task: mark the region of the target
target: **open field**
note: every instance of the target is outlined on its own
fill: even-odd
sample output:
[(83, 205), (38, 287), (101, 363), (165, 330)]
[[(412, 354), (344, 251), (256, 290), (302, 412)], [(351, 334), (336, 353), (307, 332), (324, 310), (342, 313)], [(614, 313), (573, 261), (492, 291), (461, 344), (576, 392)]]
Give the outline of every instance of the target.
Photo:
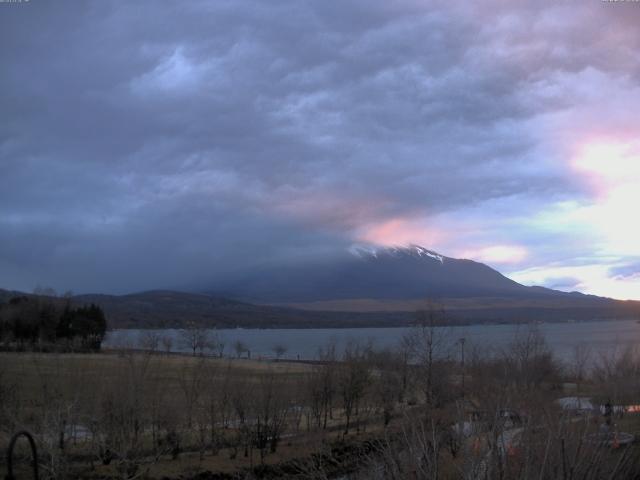
[[(141, 465), (147, 478), (159, 478), (208, 471), (232, 473), (261, 464), (278, 464), (327, 449), (325, 441), (344, 439), (341, 415), (337, 407), (323, 432), (311, 431), (303, 422), (300, 404), (304, 386), (314, 367), (304, 363), (275, 362), (147, 353), (113, 353), (87, 354), (0, 353), (0, 376), (5, 420), (12, 420), (14, 429), (4, 424), (0, 433), (0, 449), (6, 449), (10, 432), (24, 426), (36, 434), (41, 451), (48, 454), (59, 449), (60, 435), (64, 436), (64, 454), (76, 460), (63, 467), (52, 462), (51, 468), (65, 468), (65, 474), (72, 471), (85, 477), (121, 476), (120, 466), (114, 461), (104, 466), (106, 446), (109, 442), (137, 450), (131, 462)], [(249, 433), (241, 430), (252, 428), (263, 419), (271, 441), (276, 428), (279, 445), (262, 454), (245, 438)], [(277, 416), (279, 425), (270, 423)], [(375, 425), (369, 427), (369, 431), (376, 431)], [(60, 474), (49, 470), (52, 476)]]
[[(560, 367), (548, 349), (543, 337), (533, 328), (527, 335), (515, 337), (510, 348), (499, 355), (485, 355), (469, 346), (465, 363), (441, 356), (445, 343), (433, 325), (414, 330), (403, 351), (375, 351), (368, 347), (352, 343), (342, 356), (327, 347), (316, 364), (165, 354), (154, 351), (113, 351), (91, 354), (0, 353), (0, 450), (6, 447), (10, 434), (24, 427), (35, 435), (39, 450), (42, 478), (187, 479), (209, 472), (205, 478), (276, 478), (325, 479), (349, 473), (355, 479), (401, 479), (418, 470), (417, 480), (435, 479), (479, 478), (481, 472), (500, 473), (505, 480), (520, 480), (536, 470), (536, 478), (563, 479), (562, 468), (573, 468), (578, 479), (623, 478), (640, 469), (637, 445), (616, 446), (618, 432), (640, 434), (640, 418), (636, 412), (606, 417), (598, 410), (606, 401), (616, 405), (640, 404), (637, 357), (629, 353), (602, 359), (588, 372), (586, 358), (577, 353), (574, 363)], [(554, 400), (567, 395), (589, 396), (598, 407), (589, 412), (564, 411)], [(591, 440), (604, 431), (611, 441), (605, 445)], [(18, 469), (26, 474), (24, 458)], [(7, 466), (1, 458), (0, 475)]]
[[(0, 360), (6, 381), (19, 380), (25, 388), (29, 389), (39, 385), (43, 375), (63, 384), (76, 382), (78, 374), (84, 376), (85, 381), (101, 382), (105, 379), (119, 374), (132, 357), (128, 352), (114, 351), (92, 354), (63, 353), (59, 354), (43, 354), (27, 352), (17, 354), (0, 352)], [(165, 387), (171, 389), (177, 387), (179, 377), (187, 370), (199, 366), (203, 361), (209, 366), (216, 369), (229, 369), (233, 372), (255, 375), (266, 370), (279, 374), (295, 376), (309, 371), (310, 365), (299, 362), (265, 362), (247, 359), (219, 358), (184, 355), (172, 355), (156, 354), (150, 360), (146, 354), (132, 356), (137, 359), (144, 358), (153, 363), (153, 367), (161, 380), (165, 382)]]

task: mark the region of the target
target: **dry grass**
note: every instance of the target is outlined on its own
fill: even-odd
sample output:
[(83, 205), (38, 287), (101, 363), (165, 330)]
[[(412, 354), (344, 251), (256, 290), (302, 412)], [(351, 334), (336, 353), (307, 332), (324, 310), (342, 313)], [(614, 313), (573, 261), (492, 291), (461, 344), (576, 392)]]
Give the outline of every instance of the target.
[(21, 397), (36, 400), (45, 381), (49, 387), (56, 386), (63, 393), (77, 390), (79, 381), (84, 385), (83, 390), (91, 390), (91, 386), (103, 385), (121, 374), (131, 361), (141, 363), (148, 359), (152, 372), (151, 380), (163, 380), (163, 388), (171, 392), (179, 388), (179, 379), (187, 370), (198, 367), (200, 362), (219, 372), (230, 368), (233, 376), (256, 377), (267, 371), (288, 377), (294, 382), (311, 369), (309, 364), (290, 362), (276, 362), (239, 359), (222, 359), (207, 357), (196, 357), (184, 355), (148, 355), (140, 353), (131, 355), (124, 355), (112, 350), (112, 352), (92, 354), (78, 354), (0, 353), (0, 374), (5, 385), (15, 385)]
[[(21, 419), (37, 418), (47, 407), (47, 398), (62, 398), (72, 401), (90, 414), (92, 406), (111, 385), (115, 385), (122, 376), (147, 368), (142, 389), (146, 404), (151, 404), (149, 397), (161, 388), (163, 397), (178, 411), (184, 408), (184, 394), (180, 381), (198, 369), (205, 369), (206, 375), (225, 376), (251, 383), (258, 382), (265, 373), (274, 374), (283, 380), (285, 388), (298, 389), (312, 366), (304, 363), (262, 361), (242, 359), (224, 359), (175, 355), (107, 352), (95, 354), (0, 353), (0, 380), (16, 396), (20, 405)], [(208, 451), (202, 459), (194, 449), (196, 433), (194, 429), (191, 438), (183, 437), (185, 451), (174, 461), (167, 453), (157, 461), (151, 458), (142, 462), (150, 478), (174, 477), (206, 470), (229, 473), (257, 465), (260, 461), (257, 450), (245, 458), (241, 449), (232, 460), (232, 449), (222, 448), (215, 457)], [(267, 455), (264, 463), (273, 464), (297, 458), (303, 458), (321, 449), (324, 441), (340, 437), (340, 433), (309, 433), (301, 429), (299, 434), (288, 433), (281, 443), (276, 453)], [(83, 477), (116, 476), (115, 465), (105, 466), (95, 461), (93, 470), (87, 471), (88, 460), (82, 460)], [(94, 455), (87, 443), (80, 441), (76, 444), (69, 442), (66, 452), (86, 459)], [(8, 442), (9, 432), (0, 425), (0, 451), (4, 451)], [(149, 437), (145, 443), (150, 451), (152, 443)], [(223, 434), (233, 436), (235, 431), (229, 430)], [(4, 475), (4, 467), (0, 465), (0, 478)]]

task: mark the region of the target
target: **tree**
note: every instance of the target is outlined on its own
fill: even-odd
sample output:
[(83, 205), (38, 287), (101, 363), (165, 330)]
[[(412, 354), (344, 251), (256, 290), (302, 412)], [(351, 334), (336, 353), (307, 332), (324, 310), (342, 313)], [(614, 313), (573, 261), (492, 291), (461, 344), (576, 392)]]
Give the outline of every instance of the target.
[(42, 297), (56, 297), (57, 295), (56, 290), (51, 287), (43, 286), (39, 285), (34, 288), (32, 293), (37, 296)]
[(451, 335), (447, 326), (448, 320), (443, 306), (432, 301), (428, 301), (423, 309), (416, 311), (416, 322), (411, 333), (404, 337), (403, 342), (420, 370), (419, 380), (422, 385), (427, 406), (436, 406), (443, 398), (447, 376), (437, 371), (438, 366), (442, 367), (449, 356), (452, 346)]
[(373, 352), (370, 359), (371, 365), (375, 370), (376, 375), (373, 379), (373, 391), (377, 406), (382, 412), (384, 427), (390, 423), (398, 398), (404, 396), (401, 392), (402, 388), (402, 375), (403, 370), (401, 358), (401, 354), (390, 351), (384, 351), (380, 352)]
[(582, 342), (574, 346), (571, 367), (571, 372), (576, 383), (578, 393), (580, 390), (580, 386), (588, 372), (588, 365), (590, 361), (592, 351), (589, 345), (583, 342)]
[(253, 427), (253, 435), (260, 453), (261, 462), (263, 462), (268, 448), (271, 453), (275, 453), (283, 431), (290, 406), (289, 395), (289, 390), (282, 380), (280, 376), (271, 371), (261, 375), (257, 390), (253, 396), (255, 421)]
[(225, 401), (228, 395), (227, 389), (228, 385), (226, 381), (229, 375), (223, 376), (222, 383), (219, 378), (217, 364), (213, 362), (208, 362), (206, 366), (206, 379), (203, 390), (202, 410), (205, 421), (201, 422), (204, 426), (208, 425), (209, 435), (209, 444), (213, 455), (217, 455), (223, 435), (219, 432), (220, 428), (225, 426), (226, 412), (226, 408)]
[(99, 350), (106, 333), (107, 323), (104, 313), (100, 307), (94, 304), (77, 307), (72, 307), (69, 301), (50, 297), (33, 297), (21, 296), (11, 298), (7, 304), (0, 305), (0, 332), (5, 342), (8, 338), (17, 343), (18, 348), (24, 348), (28, 345), (32, 349), (59, 349), (63, 347), (70, 349), (77, 347), (83, 350)]
[(170, 335), (165, 335), (161, 337), (161, 342), (164, 350), (167, 355), (170, 353), (173, 345), (173, 339)]
[(92, 438), (95, 443), (96, 453), (105, 465), (114, 462), (117, 470), (123, 479), (131, 479), (140, 476), (140, 466), (148, 460), (148, 453), (144, 447), (144, 434), (151, 422), (150, 409), (144, 400), (146, 391), (153, 373), (154, 361), (157, 357), (149, 353), (143, 354), (127, 353), (118, 358), (118, 374), (106, 382), (100, 384), (102, 390), (97, 393), (97, 403), (96, 410), (91, 417)]
[(222, 336), (216, 331), (210, 338), (207, 344), (207, 348), (213, 355), (217, 357), (222, 358), (224, 354), (224, 350), (226, 345), (224, 340)]
[(276, 359), (280, 359), (287, 351), (287, 347), (282, 344), (277, 344), (272, 347), (272, 350), (276, 356)]
[[(311, 372), (308, 374), (305, 386), (305, 392), (309, 410), (309, 415), (313, 420), (317, 429), (327, 429), (328, 421), (332, 416), (332, 410), (334, 399), (337, 394), (337, 373), (338, 367), (335, 348), (335, 344), (331, 343), (325, 348), (320, 348), (318, 354), (319, 364), (314, 366)], [(310, 419), (308, 416), (307, 421), (307, 428), (310, 428)]]
[(183, 347), (191, 351), (194, 357), (198, 351), (202, 356), (203, 350), (207, 347), (208, 339), (208, 331), (194, 323), (189, 323), (188, 326), (180, 331), (180, 336)]
[(161, 339), (160, 335), (156, 332), (152, 331), (147, 331), (142, 333), (139, 339), (139, 344), (142, 349), (154, 352), (158, 349)]
[(553, 355), (544, 336), (535, 325), (529, 325), (524, 332), (518, 330), (504, 354), (510, 369), (511, 381), (517, 386), (528, 390), (539, 385), (544, 380), (556, 380), (559, 367), (553, 359)]
[(244, 352), (248, 352), (248, 348), (245, 343), (239, 340), (237, 340), (234, 344), (234, 350), (238, 359), (239, 359)]
[(195, 360), (195, 364), (190, 361), (183, 362), (181, 373), (179, 377), (179, 384), (184, 396), (185, 404), (186, 422), (187, 428), (191, 428), (195, 412), (199, 399), (203, 393), (203, 389), (206, 379), (206, 371), (204, 362), (207, 359), (202, 358)]
[(358, 414), (360, 403), (364, 395), (369, 382), (369, 370), (366, 360), (366, 354), (360, 346), (354, 343), (350, 343), (345, 350), (343, 361), (338, 370), (338, 383), (343, 402), (343, 407), (346, 421), (345, 425), (344, 434), (347, 435), (350, 429), (352, 417)]

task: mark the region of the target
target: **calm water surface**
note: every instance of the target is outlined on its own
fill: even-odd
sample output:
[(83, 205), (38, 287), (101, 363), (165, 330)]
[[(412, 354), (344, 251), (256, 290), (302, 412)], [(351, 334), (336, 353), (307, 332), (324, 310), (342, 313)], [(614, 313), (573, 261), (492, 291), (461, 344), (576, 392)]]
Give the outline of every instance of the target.
[[(235, 354), (233, 346), (239, 340), (249, 348), (252, 358), (271, 358), (275, 356), (274, 347), (279, 344), (287, 348), (283, 358), (311, 360), (317, 358), (319, 348), (325, 347), (331, 342), (335, 344), (339, 353), (349, 341), (370, 342), (377, 348), (392, 348), (398, 345), (402, 338), (412, 332), (412, 328), (397, 328), (302, 329), (225, 329), (211, 330), (210, 333), (218, 336), (225, 345), (224, 356), (231, 356)], [(640, 324), (635, 320), (616, 320), (573, 323), (557, 323), (536, 325), (556, 355), (563, 360), (571, 360), (577, 345), (584, 344), (588, 345), (592, 353), (592, 357), (596, 357), (602, 353), (624, 348), (630, 345), (640, 345)], [(506, 325), (474, 325), (448, 328), (446, 334), (452, 344), (461, 337), (466, 339), (465, 349), (497, 350), (507, 347), (517, 333), (526, 333), (528, 326)], [(161, 336), (172, 337), (171, 351), (182, 352), (190, 350), (181, 340), (180, 330), (171, 329), (155, 330), (143, 330), (129, 329), (109, 331), (104, 344), (106, 348), (138, 347), (149, 332), (154, 332)]]

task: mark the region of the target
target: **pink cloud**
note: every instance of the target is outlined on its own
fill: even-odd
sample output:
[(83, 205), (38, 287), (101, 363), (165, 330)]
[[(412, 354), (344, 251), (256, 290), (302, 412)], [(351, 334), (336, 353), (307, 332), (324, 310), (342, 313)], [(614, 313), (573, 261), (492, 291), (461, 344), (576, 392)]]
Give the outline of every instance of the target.
[(360, 228), (357, 234), (357, 240), (384, 246), (396, 245), (417, 244), (432, 247), (436, 246), (444, 240), (446, 236), (444, 232), (427, 226), (421, 221), (413, 219), (400, 217), (387, 220)]

